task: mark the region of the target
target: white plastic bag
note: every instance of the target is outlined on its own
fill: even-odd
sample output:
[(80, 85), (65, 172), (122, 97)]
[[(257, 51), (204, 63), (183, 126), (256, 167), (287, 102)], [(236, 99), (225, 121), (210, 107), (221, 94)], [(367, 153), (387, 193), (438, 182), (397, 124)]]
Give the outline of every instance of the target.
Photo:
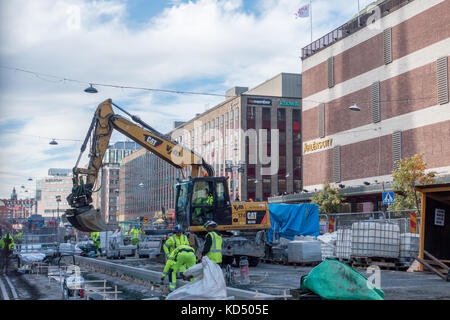
[(203, 267), (202, 263), (199, 263), (187, 269), (183, 274), (184, 276), (189, 277), (191, 276), (195, 278), (199, 279), (203, 277)]
[[(202, 257), (202, 263), (203, 275), (202, 279), (191, 282), (175, 290), (166, 297), (166, 300), (227, 300), (227, 290), (223, 273), (219, 265), (213, 262), (207, 257)], [(195, 265), (191, 268), (197, 267)]]

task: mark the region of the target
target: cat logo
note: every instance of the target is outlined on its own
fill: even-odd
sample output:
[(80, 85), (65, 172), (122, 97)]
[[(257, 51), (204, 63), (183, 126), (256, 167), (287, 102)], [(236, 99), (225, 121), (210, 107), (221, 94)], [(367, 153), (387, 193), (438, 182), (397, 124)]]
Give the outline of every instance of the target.
[(154, 147), (156, 148), (160, 146), (163, 142), (162, 140), (156, 138), (151, 136), (145, 135), (145, 141), (150, 144)]
[(255, 212), (247, 212), (247, 219), (250, 220), (256, 220), (257, 213)]

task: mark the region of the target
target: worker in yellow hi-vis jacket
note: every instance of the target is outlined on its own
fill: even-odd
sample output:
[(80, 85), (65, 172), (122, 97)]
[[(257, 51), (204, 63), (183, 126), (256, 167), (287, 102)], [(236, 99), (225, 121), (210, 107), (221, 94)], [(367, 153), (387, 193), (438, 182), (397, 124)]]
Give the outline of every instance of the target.
[(13, 238), (9, 232), (7, 232), (0, 240), (1, 267), (0, 271), (6, 275), (9, 263), (10, 254), (11, 255), (15, 247)]
[(182, 226), (179, 224), (175, 226), (174, 233), (164, 244), (163, 247), (164, 253), (165, 251), (166, 259), (169, 255), (169, 254), (173, 252), (178, 246), (183, 245), (189, 245), (189, 241), (187, 236), (183, 233)]
[[(181, 273), (185, 271), (196, 264), (196, 258), (194, 249), (188, 245), (180, 245), (169, 254), (161, 279), (162, 282), (168, 274), (169, 278), (169, 287), (170, 291), (176, 290), (176, 285), (177, 273)], [(192, 281), (196, 280), (193, 277), (191, 280)]]
[(222, 263), (222, 237), (213, 230), (217, 227), (217, 223), (211, 220), (205, 223), (204, 227), (208, 233), (205, 238), (205, 242), (203, 251), (201, 256), (206, 256), (212, 261), (218, 264)]

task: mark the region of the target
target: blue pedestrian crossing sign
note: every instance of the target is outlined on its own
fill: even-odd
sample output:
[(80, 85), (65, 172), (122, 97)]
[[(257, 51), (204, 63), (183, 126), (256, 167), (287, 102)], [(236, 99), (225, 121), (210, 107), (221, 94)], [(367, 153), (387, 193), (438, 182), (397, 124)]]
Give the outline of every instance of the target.
[(395, 203), (395, 199), (394, 192), (383, 192), (382, 197), (384, 205), (385, 204), (391, 204)]

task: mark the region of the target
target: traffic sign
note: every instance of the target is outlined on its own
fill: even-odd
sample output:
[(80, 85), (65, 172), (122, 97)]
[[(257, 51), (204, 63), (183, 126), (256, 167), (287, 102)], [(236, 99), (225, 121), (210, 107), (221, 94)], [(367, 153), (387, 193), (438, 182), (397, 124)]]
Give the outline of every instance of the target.
[(394, 192), (383, 192), (382, 197), (384, 205), (385, 204), (391, 204), (395, 203), (395, 199)]

